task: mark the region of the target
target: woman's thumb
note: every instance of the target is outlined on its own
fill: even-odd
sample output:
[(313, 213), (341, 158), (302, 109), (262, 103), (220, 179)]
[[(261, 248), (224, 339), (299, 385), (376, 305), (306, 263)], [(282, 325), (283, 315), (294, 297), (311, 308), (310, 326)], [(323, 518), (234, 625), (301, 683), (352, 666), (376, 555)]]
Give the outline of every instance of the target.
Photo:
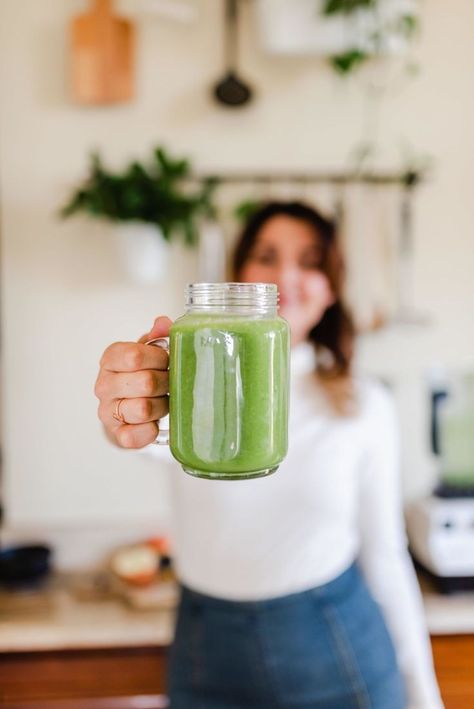
[(169, 332), (172, 322), (167, 316), (158, 316), (155, 320), (151, 330), (140, 338), (139, 342), (143, 343), (156, 338), (165, 337), (169, 336)]

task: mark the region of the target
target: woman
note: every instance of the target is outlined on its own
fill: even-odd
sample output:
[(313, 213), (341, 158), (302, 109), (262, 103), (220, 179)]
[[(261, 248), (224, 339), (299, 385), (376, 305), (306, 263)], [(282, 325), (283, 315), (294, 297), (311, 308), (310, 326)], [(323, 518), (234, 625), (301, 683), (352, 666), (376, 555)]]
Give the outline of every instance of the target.
[[(183, 589), (170, 667), (171, 709), (323, 708), (328, 709), (434, 709), (442, 706), (435, 680), (418, 588), (406, 550), (398, 488), (398, 448), (393, 403), (381, 385), (352, 375), (353, 326), (341, 299), (342, 267), (333, 224), (309, 207), (298, 203), (271, 203), (252, 216), (237, 245), (234, 258), (234, 277), (240, 281), (277, 283), (280, 294), (280, 314), (289, 321), (292, 339), (292, 370), (289, 454), (277, 473), (269, 478), (233, 483), (201, 480), (176, 472), (172, 477), (175, 512), (176, 565)], [(140, 343), (115, 343), (104, 352), (97, 384), (101, 418), (110, 437), (123, 447), (140, 448), (152, 442), (157, 434), (157, 421), (167, 412), (167, 357), (161, 350), (143, 344), (146, 340), (168, 334), (170, 320), (160, 317)], [(124, 422), (116, 421), (113, 415), (119, 399)]]

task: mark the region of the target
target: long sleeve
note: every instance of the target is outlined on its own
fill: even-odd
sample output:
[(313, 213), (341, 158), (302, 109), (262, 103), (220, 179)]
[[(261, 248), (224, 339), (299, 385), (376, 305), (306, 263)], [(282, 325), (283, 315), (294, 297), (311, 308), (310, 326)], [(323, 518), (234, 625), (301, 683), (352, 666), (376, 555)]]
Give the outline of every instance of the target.
[(173, 479), (181, 472), (176, 461), (172, 456), (168, 445), (159, 445), (152, 443), (143, 448), (136, 451), (138, 455), (146, 457), (152, 460), (152, 466), (156, 472), (156, 476), (160, 484), (159, 493), (162, 499), (160, 505), (163, 515), (160, 521), (162, 526), (170, 537), (173, 547), (173, 554), (175, 554), (174, 541), (176, 520), (175, 497), (173, 487)]
[(400, 669), (404, 678), (408, 696), (408, 709), (438, 709), (443, 706), (434, 672), (428, 634), (425, 626), (422, 599), (412, 564), (407, 551), (399, 486), (399, 452), (398, 433), (393, 403), (388, 393), (380, 387), (370, 393), (367, 415), (368, 419), (366, 450), (362, 464), (359, 507), (360, 565), (373, 596), (380, 606), (393, 640)]

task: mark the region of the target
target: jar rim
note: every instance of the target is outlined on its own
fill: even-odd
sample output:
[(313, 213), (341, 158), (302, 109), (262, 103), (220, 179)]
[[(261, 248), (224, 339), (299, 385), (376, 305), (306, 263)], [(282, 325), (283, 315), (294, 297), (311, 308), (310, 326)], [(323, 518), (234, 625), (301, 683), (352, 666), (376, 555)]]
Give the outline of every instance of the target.
[(187, 289), (200, 290), (213, 290), (217, 291), (222, 290), (233, 290), (253, 292), (277, 292), (277, 285), (273, 283), (261, 282), (197, 282), (187, 284)]
[(237, 282), (207, 283), (190, 283), (186, 288), (186, 302), (188, 306), (220, 306), (277, 307), (279, 296), (277, 285), (273, 283), (254, 282), (247, 282), (243, 283)]

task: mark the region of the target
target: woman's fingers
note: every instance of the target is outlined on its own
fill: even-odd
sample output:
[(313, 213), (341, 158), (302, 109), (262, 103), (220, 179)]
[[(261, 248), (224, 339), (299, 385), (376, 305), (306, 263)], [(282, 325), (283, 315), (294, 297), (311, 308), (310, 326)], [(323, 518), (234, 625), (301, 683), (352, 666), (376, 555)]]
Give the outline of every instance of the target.
[(113, 416), (116, 411), (117, 401), (120, 401), (119, 408), (119, 412), (123, 419), (127, 424), (136, 425), (157, 421), (167, 415), (169, 410), (168, 396), (156, 398), (139, 398), (115, 400), (102, 402), (99, 407), (99, 418), (108, 428), (114, 430), (114, 434), (121, 425)]
[(119, 445), (124, 448), (141, 448), (147, 446), (155, 440), (158, 434), (158, 425), (154, 422), (135, 425), (127, 425), (129, 424), (120, 425), (114, 432), (115, 437)]
[(143, 343), (153, 339), (169, 336), (169, 333), (172, 322), (168, 317), (164, 316), (160, 316), (155, 319), (152, 329), (139, 340), (140, 343)]
[(127, 342), (116, 342), (108, 347), (105, 351), (101, 359), (100, 364), (101, 369), (113, 372), (136, 372), (140, 370), (147, 370), (151, 369), (164, 370), (168, 369), (168, 353), (162, 348), (141, 343)]
[(139, 398), (147, 398), (160, 397), (168, 394), (169, 388), (169, 378), (168, 371), (161, 371), (154, 369), (147, 369), (143, 370), (130, 372), (112, 372), (102, 369), (97, 381), (95, 391), (97, 397), (102, 401), (124, 398), (128, 399)]
[(155, 422), (167, 415), (169, 411), (169, 401), (167, 396), (152, 398), (124, 399), (120, 407), (120, 411), (125, 421), (130, 424), (139, 424), (151, 422)]

